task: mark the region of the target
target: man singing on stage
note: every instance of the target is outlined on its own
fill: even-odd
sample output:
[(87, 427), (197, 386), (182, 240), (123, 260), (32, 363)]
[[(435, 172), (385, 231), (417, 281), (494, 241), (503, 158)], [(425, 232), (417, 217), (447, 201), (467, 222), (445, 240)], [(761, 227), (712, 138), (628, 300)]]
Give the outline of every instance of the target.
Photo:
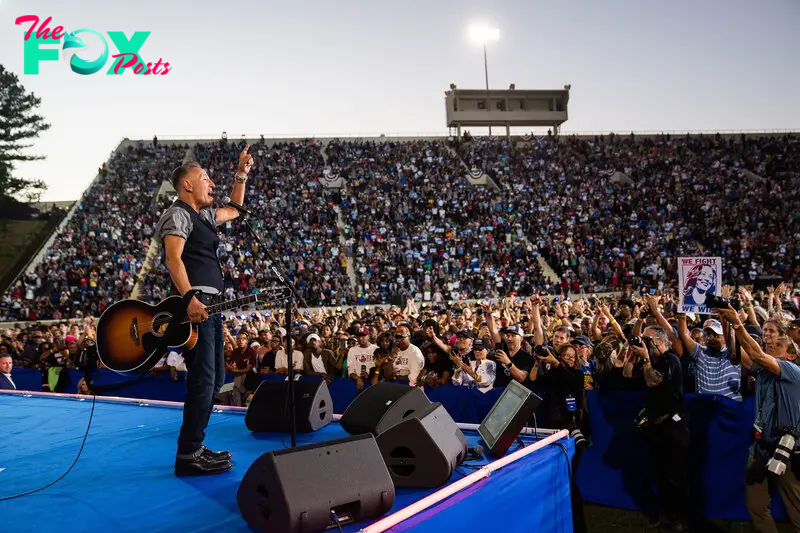
[[(220, 301), (223, 291), (223, 277), (216, 251), (220, 242), (216, 227), (237, 217), (239, 212), (231, 207), (212, 208), (215, 185), (204, 170), (194, 161), (188, 161), (172, 171), (170, 180), (179, 198), (163, 213), (156, 227), (156, 235), (163, 243), (164, 263), (168, 270), (173, 284), (173, 293), (184, 294), (191, 289), (201, 290), (201, 294), (190, 301), (187, 312), (190, 321), (198, 324), (198, 340), (194, 349), (184, 354), (187, 371), (185, 401), (174, 470), (177, 476), (201, 475), (222, 473), (232, 468), (231, 455), (228, 451), (214, 452), (202, 445), (216, 395), (224, 383), (225, 371), (222, 321), (219, 315), (209, 317), (205, 306)], [(244, 199), (245, 186), (253, 161), (248, 145), (240, 154), (234, 185), (230, 195), (232, 201), (241, 205)]]

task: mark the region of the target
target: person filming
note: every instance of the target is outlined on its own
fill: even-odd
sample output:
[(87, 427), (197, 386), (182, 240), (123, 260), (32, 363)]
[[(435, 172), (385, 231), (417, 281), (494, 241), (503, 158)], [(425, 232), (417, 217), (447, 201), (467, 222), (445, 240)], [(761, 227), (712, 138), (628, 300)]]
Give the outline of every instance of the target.
[(644, 407), (636, 422), (636, 428), (648, 451), (653, 475), (658, 495), (660, 518), (656, 525), (659, 529), (673, 531), (688, 531), (686, 520), (687, 494), (688, 489), (686, 463), (689, 441), (689, 431), (683, 408), (683, 376), (680, 362), (676, 354), (671, 351), (668, 335), (660, 326), (650, 326), (645, 329), (641, 337), (634, 337), (630, 340), (631, 358), (629, 365), (636, 361), (632, 369), (626, 368), (625, 375), (630, 375), (644, 392)]
[(776, 489), (779, 493), (794, 531), (800, 531), (800, 368), (797, 363), (798, 347), (786, 333), (782, 332), (766, 341), (763, 350), (744, 327), (736, 311), (732, 307), (716, 310), (730, 323), (741, 346), (742, 365), (756, 374), (754, 438), (745, 470), (745, 498), (748, 511), (752, 518), (755, 531), (777, 533), (777, 528), (771, 513), (770, 505)]

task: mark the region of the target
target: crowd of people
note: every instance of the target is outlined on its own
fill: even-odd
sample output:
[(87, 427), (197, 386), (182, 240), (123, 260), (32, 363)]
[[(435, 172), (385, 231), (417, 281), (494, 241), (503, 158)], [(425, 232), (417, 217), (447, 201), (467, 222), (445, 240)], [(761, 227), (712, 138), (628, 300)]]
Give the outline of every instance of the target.
[(522, 231), (524, 214), (513, 201), (487, 187), (473, 187), (468, 182), (461, 165), (442, 140), (421, 140), (413, 142), (367, 141), (331, 141), (327, 147), (329, 161), (336, 174), (346, 177), (341, 206), (352, 228), (357, 289), (361, 303), (383, 303), (407, 296), (441, 303), (445, 300), (492, 297), (514, 290), (527, 294), (548, 284), (542, 278), (536, 250), (526, 239)]
[(158, 216), (158, 206), (154, 204), (157, 191), (169, 176), (172, 168), (184, 159), (188, 145), (154, 145), (141, 143), (116, 151), (98, 171), (98, 176), (83, 194), (71, 217), (65, 221), (41, 260), (29, 274), (25, 274), (3, 294), (0, 306), (0, 321), (51, 319), (57, 320), (80, 317), (98, 316), (111, 304), (131, 294), (151, 241)]
[(593, 137), (531, 138), (511, 144), (503, 139), (471, 138), (458, 147), (465, 162), (488, 173), (493, 180), (520, 200), (521, 209), (527, 213), (525, 231), (562, 279), (562, 287), (576, 293), (636, 289), (643, 285), (659, 288), (672, 285), (677, 280), (676, 261), (677, 256), (716, 255), (723, 258), (725, 282), (752, 283), (758, 276), (773, 275), (795, 280), (800, 272), (800, 149), (800, 140), (795, 136), (658, 136), (642, 138), (614, 135)]
[[(219, 402), (245, 406), (264, 374), (286, 375), (290, 363), (301, 375), (318, 376), (328, 381), (338, 378), (352, 379), (359, 390), (379, 381), (405, 382), (410, 386), (466, 386), (485, 392), (514, 380), (536, 391), (543, 398), (541, 426), (571, 430), (580, 454), (591, 441), (591, 428), (586, 425), (585, 390), (638, 389), (646, 391), (642, 414), (636, 423), (652, 458), (661, 509), (661, 529), (684, 531), (687, 510), (686, 455), (690, 437), (683, 410), (683, 394), (690, 392), (723, 396), (736, 403), (755, 395), (764, 438), (762, 451), (757, 443), (748, 466), (748, 508), (759, 527), (769, 527), (767, 486), (755, 470), (771, 456), (779, 436), (774, 404), (764, 403), (774, 396), (787, 408), (781, 427), (800, 426), (800, 369), (797, 364), (800, 339), (800, 289), (783, 284), (761, 291), (724, 286), (723, 297), (738, 296), (741, 308), (721, 307), (711, 317), (677, 313), (677, 293), (668, 290), (651, 295), (626, 294), (619, 297), (562, 299), (555, 296), (505, 297), (495, 303), (487, 300), (471, 304), (461, 301), (439, 305), (407, 301), (405, 306), (368, 306), (361, 308), (322, 308), (312, 313), (296, 311), (290, 331), (284, 330), (285, 318), (281, 309), (228, 316), (224, 323), (226, 369), (236, 377), (219, 395)], [(92, 342), (95, 335), (92, 318), (49, 325), (31, 324), (26, 328), (0, 330), (0, 359), (10, 357), (15, 365), (42, 368), (44, 389), (58, 391), (62, 372), (78, 368), (79, 347)], [(172, 354), (153, 371), (169, 371), (176, 380), (183, 364), (180, 352)], [(800, 489), (796, 478), (784, 473), (785, 490)], [(292, 356), (286, 354), (287, 336), (293, 338)], [(779, 375), (774, 394), (770, 376)], [(581, 522), (580, 509), (574, 509), (576, 524)], [(795, 513), (791, 499), (783, 501)]]
[[(310, 139), (278, 143), (256, 142), (257, 162), (245, 200), (260, 216), (253, 223), (267, 245), (262, 247), (239, 219), (222, 227), (219, 255), (231, 298), (268, 283), (270, 259), (287, 269), (309, 305), (375, 304), (402, 301), (407, 297), (438, 303), (454, 299), (498, 297), (513, 290), (525, 295), (537, 290), (575, 294), (673, 287), (676, 283), (678, 256), (709, 255), (722, 256), (726, 283), (753, 283), (758, 276), (775, 275), (790, 281), (800, 275), (800, 143), (794, 136), (611, 136), (590, 137), (526, 137), (511, 139), (468, 137), (457, 140), (330, 140), (326, 145)], [(0, 317), (10, 320), (98, 315), (112, 302), (129, 296), (138, 281), (138, 298), (156, 302), (168, 294), (166, 271), (155, 256), (145, 276), (140, 276), (156, 217), (172, 201), (169, 195), (153, 198), (171, 168), (185, 157), (188, 146), (158, 146), (156, 142), (117, 152), (81, 200), (77, 211), (30, 275), (23, 276), (3, 296)], [(191, 154), (217, 183), (216, 194), (220, 203), (231, 185), (231, 172), (242, 143), (225, 140), (195, 145)], [(538, 256), (542, 255), (561, 279), (560, 287), (543, 278)], [(474, 186), (466, 176), (474, 168), (491, 176), (491, 186)], [(328, 176), (343, 177), (342, 190), (324, 186)]]

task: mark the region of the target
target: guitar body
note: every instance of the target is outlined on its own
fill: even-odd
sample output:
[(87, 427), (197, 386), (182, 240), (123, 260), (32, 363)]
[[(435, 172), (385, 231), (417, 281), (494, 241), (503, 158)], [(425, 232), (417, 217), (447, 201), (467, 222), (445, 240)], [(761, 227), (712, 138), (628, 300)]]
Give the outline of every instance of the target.
[(116, 302), (105, 311), (100, 318), (97, 327), (97, 341), (96, 345), (99, 359), (108, 369), (121, 373), (137, 370), (147, 371), (165, 356), (170, 348), (182, 348), (187, 351), (192, 349), (196, 345), (198, 337), (196, 326), (186, 321), (186, 303), (190, 298), (175, 295), (167, 298), (155, 305), (132, 299)]

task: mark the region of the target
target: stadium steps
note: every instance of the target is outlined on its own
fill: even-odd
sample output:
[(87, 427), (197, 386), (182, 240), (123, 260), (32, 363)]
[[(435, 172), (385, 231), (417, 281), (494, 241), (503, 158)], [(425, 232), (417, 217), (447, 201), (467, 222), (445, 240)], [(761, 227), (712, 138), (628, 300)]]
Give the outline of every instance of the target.
[(347, 253), (347, 251), (345, 235), (347, 231), (347, 227), (343, 217), (340, 206), (336, 206), (335, 209), (337, 213), (337, 225), (339, 233), (340, 249), (344, 251), (347, 259), (347, 265), (346, 270), (353, 293), (356, 293), (357, 284), (353, 257), (351, 253)]
[[(161, 247), (159, 241), (154, 235), (151, 239), (142, 267), (137, 274), (136, 281), (130, 296), (131, 299), (137, 299), (141, 291), (141, 285), (149, 273), (160, 261), (160, 255)], [(151, 204), (151, 208), (155, 207), (162, 196), (166, 194), (175, 194), (175, 190), (168, 181), (163, 181)], [(184, 163), (192, 159), (191, 153), (188, 149), (183, 161)]]
[(556, 283), (560, 285), (561, 279), (541, 254), (537, 256), (538, 262), (542, 270), (542, 274), (544, 278), (550, 281)]

